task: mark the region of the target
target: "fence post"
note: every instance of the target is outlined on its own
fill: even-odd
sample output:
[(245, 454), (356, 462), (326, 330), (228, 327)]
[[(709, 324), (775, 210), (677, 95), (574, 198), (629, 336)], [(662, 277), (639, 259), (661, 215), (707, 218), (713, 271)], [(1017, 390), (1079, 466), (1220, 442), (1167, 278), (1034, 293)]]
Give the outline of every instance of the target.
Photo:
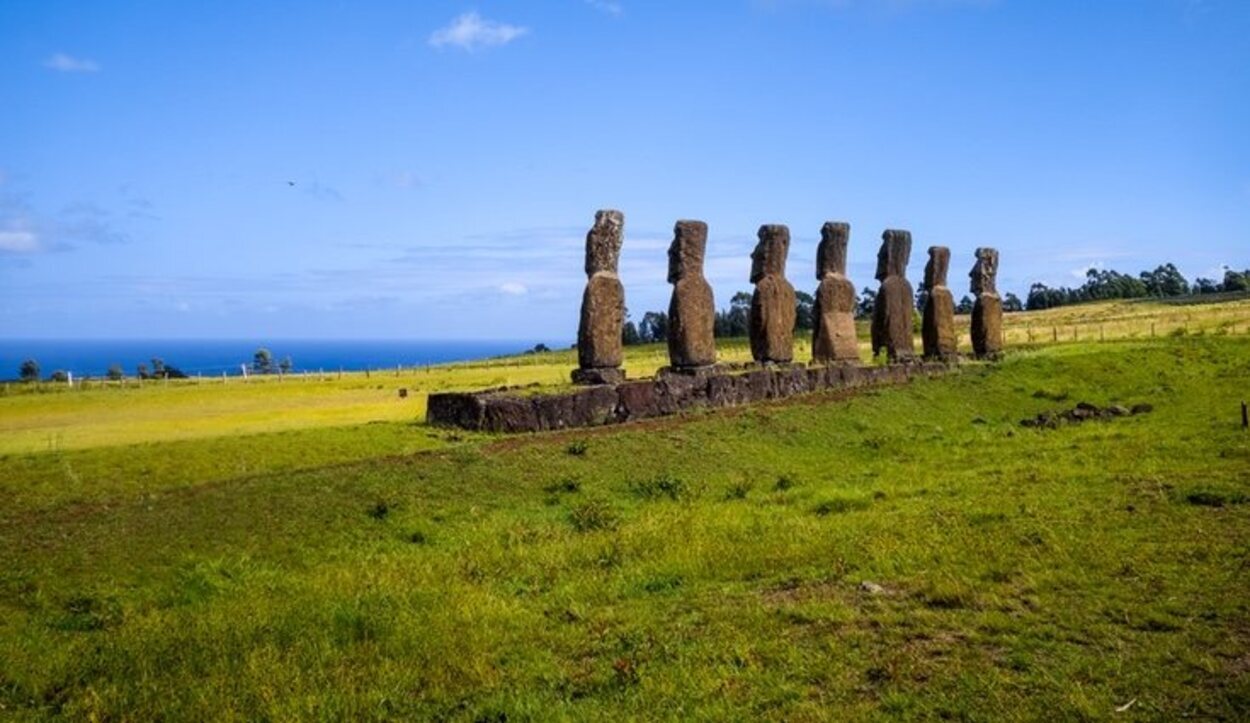
[(1057, 327), (1052, 326), (1052, 330), (1053, 340), (1055, 342), (1057, 342), (1058, 338), (1057, 331)]

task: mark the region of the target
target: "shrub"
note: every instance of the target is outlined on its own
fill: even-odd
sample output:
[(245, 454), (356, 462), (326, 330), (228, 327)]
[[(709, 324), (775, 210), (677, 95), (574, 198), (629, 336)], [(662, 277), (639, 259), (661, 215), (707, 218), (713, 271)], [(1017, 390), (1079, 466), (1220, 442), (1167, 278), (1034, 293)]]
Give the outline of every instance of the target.
[(650, 480), (631, 483), (631, 489), (639, 496), (645, 499), (667, 498), (674, 501), (694, 496), (694, 489), (683, 480), (667, 475), (662, 475)]
[(584, 440), (577, 440), (570, 443), (566, 448), (566, 453), (572, 456), (584, 456), (588, 449), (588, 443)]
[(28, 359), (23, 361), (19, 368), (19, 376), (22, 381), (27, 382), (32, 382), (37, 381), (40, 377), (40, 367), (37, 361), (33, 359)]
[(590, 500), (570, 510), (569, 521), (573, 528), (579, 532), (585, 532), (615, 529), (620, 519), (609, 503), (601, 500)]

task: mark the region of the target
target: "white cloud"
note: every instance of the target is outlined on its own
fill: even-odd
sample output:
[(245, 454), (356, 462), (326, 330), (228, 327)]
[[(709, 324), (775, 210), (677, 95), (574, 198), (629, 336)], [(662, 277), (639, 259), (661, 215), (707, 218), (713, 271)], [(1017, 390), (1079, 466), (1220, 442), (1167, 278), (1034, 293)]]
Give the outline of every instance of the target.
[(1084, 280), (1087, 276), (1088, 271), (1093, 270), (1101, 270), (1105, 268), (1105, 262), (1098, 261), (1069, 271), (1070, 275), (1078, 279)]
[(514, 282), (508, 282), (501, 284), (497, 289), (502, 293), (510, 295), (523, 295), (528, 293), (528, 288), (522, 284)]
[(59, 72), (74, 73), (95, 73), (101, 69), (98, 63), (87, 59), (77, 58), (67, 54), (58, 52), (44, 62), (45, 67)]
[(428, 41), (432, 47), (441, 48), (450, 45), (471, 51), (481, 47), (504, 45), (528, 33), (528, 28), (483, 19), (477, 12), (468, 12), (457, 17), (449, 25), (432, 33)]
[(23, 230), (5, 230), (0, 232), (0, 252), (13, 253), (32, 253), (40, 250), (39, 238), (34, 232)]
[(606, 14), (614, 16), (620, 16), (623, 12), (623, 7), (619, 2), (615, 2), (611, 0), (585, 0), (586, 4)]

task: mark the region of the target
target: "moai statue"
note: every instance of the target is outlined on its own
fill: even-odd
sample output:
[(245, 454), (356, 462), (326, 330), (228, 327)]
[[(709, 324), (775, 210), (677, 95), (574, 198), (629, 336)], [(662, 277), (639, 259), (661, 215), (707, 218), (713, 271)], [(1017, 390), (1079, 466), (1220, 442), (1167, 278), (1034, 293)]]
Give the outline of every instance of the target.
[(594, 224), (586, 238), (585, 268), (588, 278), (583, 297), (578, 334), (578, 354), (579, 368), (572, 373), (572, 382), (580, 384), (610, 384), (624, 381), (624, 373), (620, 368), (622, 361), (622, 330), (625, 312), (623, 287), (618, 275), (618, 261), (623, 239), (623, 214), (616, 210), (598, 210)]
[(793, 330), (796, 318), (796, 296), (793, 286), (785, 279), (785, 267), (790, 241), (789, 227), (782, 225), (762, 225), (758, 232), (759, 240), (751, 256), (753, 264), (750, 281), (755, 284), (749, 315), (749, 332), (752, 354), (755, 361), (761, 363), (790, 363), (793, 358)]
[(993, 358), (999, 355), (1003, 348), (1003, 317), (1002, 301), (997, 291), (996, 280), (999, 258), (998, 250), (991, 248), (978, 248), (975, 253), (976, 262), (969, 275), (971, 280), (970, 289), (975, 298), (972, 315), (971, 330), (972, 345), (976, 356), (982, 358)]
[(813, 311), (814, 329), (812, 353), (814, 363), (858, 362), (858, 346), (854, 319), (855, 305), (855, 288), (846, 275), (847, 249), (850, 226), (845, 223), (826, 222), (821, 229), (821, 239), (817, 252), (817, 268), (816, 275), (820, 282), (816, 293)]
[(708, 225), (702, 221), (680, 220), (675, 223), (673, 240), (668, 252), (669, 264), (668, 281), (674, 285), (668, 315), (668, 347), (671, 369), (685, 371), (709, 367), (717, 361), (714, 337), (715, 308), (712, 289), (703, 274)]
[(876, 277), (881, 283), (875, 301), (872, 329), (872, 344), (874, 356), (885, 351), (890, 361), (907, 361), (914, 357), (913, 326), (913, 288), (904, 276), (911, 249), (911, 233), (904, 230), (886, 230), (883, 234), (883, 241), (879, 251)]
[(922, 337), (925, 358), (947, 361), (955, 359), (957, 350), (957, 339), (954, 326), (954, 296), (946, 284), (951, 251), (946, 247), (932, 246), (928, 248), (929, 260), (925, 268)]

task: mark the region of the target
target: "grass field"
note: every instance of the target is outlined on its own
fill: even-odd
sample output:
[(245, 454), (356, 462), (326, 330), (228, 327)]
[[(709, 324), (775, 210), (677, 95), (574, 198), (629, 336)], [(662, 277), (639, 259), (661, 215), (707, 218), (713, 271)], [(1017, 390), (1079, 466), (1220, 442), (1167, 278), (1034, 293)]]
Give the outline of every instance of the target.
[[(65, 390), (8, 390), (0, 405), (0, 719), (428, 719), (507, 720), (960, 718), (976, 720), (1245, 718), (1250, 712), (1250, 436), (1240, 429), (1239, 402), (1250, 394), (1250, 301), (1193, 306), (1115, 303), (1008, 316), (1013, 352), (999, 365), (851, 396), (815, 395), (796, 401), (588, 431), (506, 438), (430, 429), (421, 422), (426, 391), (515, 383), (562, 384), (573, 361), (569, 352), (371, 377)], [(1023, 428), (1018, 420), (1080, 402), (1154, 405), (1152, 413), (1045, 429)], [(661, 348), (631, 349), (629, 371), (640, 376), (662, 363)]]

